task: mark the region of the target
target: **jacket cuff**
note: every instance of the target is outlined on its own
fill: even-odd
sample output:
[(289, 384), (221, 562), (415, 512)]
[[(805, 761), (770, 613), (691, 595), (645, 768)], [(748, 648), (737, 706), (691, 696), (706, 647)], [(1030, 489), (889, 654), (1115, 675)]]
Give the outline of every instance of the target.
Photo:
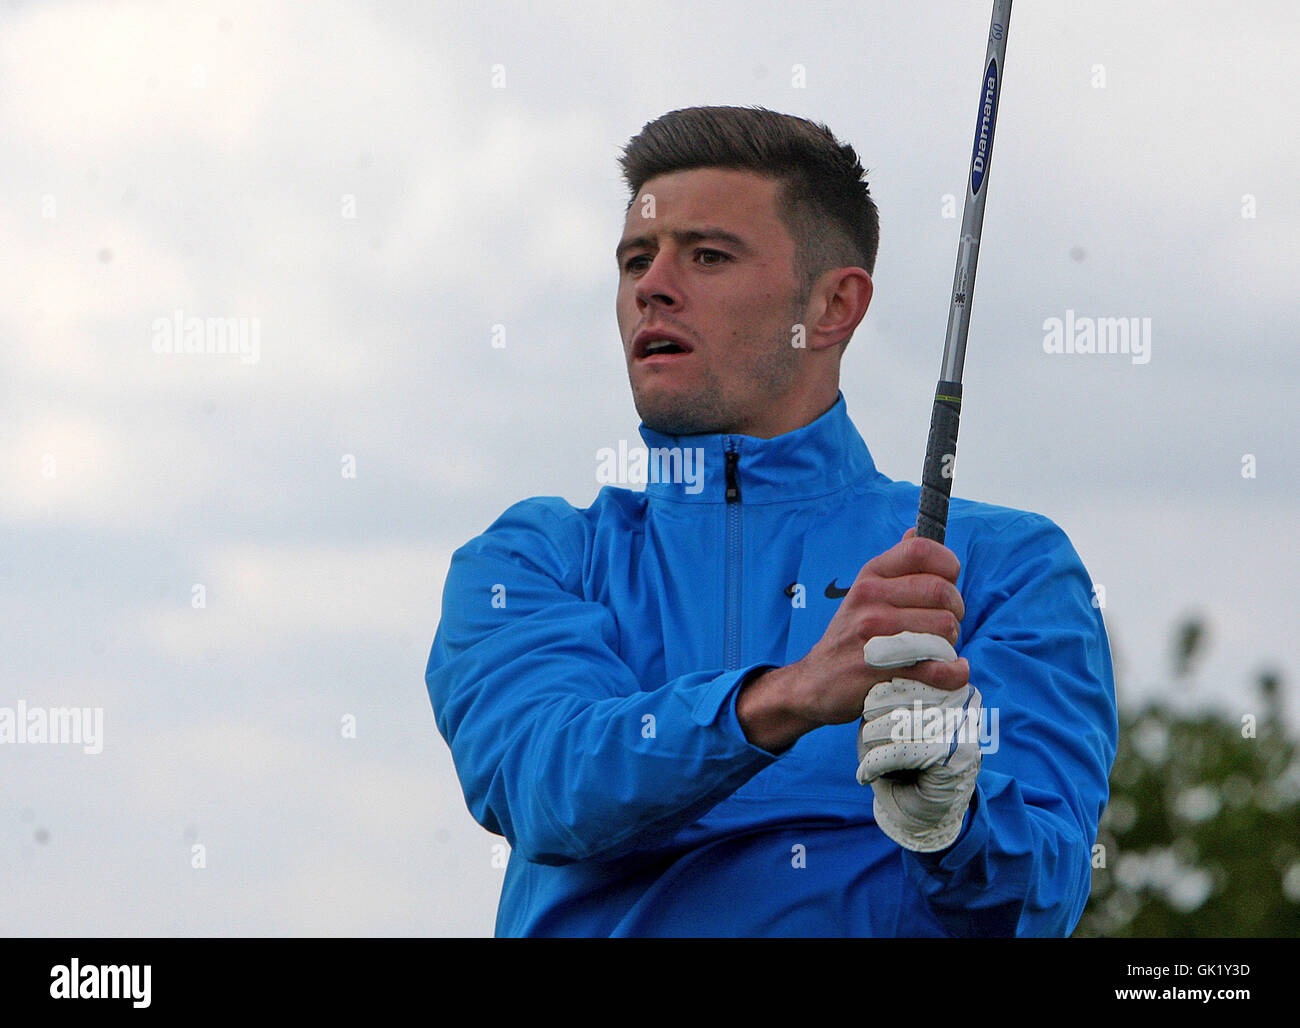
[(749, 742), (738, 719), (736, 708), (739, 691), (744, 682), (757, 671), (775, 668), (775, 664), (762, 663), (727, 672), (718, 677), (703, 690), (692, 710), (692, 718), (698, 725), (705, 726), (716, 723), (749, 749), (775, 759), (773, 755)]

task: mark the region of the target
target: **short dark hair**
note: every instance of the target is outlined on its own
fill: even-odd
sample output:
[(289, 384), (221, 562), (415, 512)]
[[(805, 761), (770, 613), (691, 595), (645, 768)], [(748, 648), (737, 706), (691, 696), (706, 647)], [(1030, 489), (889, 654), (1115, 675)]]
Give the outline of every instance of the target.
[(878, 210), (871, 196), (862, 163), (852, 146), (840, 143), (824, 124), (758, 107), (710, 106), (674, 110), (647, 124), (628, 142), (619, 161), (631, 193), (629, 210), (645, 182), (659, 175), (698, 168), (721, 168), (750, 171), (779, 181), (778, 214), (795, 242), (801, 301), (806, 301), (818, 276), (833, 267), (858, 266), (873, 274), (879, 236)]

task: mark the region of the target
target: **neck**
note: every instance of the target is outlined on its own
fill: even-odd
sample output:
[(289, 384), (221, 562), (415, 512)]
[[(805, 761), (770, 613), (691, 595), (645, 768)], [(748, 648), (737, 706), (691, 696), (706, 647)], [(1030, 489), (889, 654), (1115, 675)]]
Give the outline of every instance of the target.
[(838, 381), (831, 381), (794, 392), (773, 404), (771, 408), (749, 422), (747, 427), (734, 433), (748, 435), (758, 438), (768, 439), (791, 432), (808, 425), (822, 416), (834, 406), (839, 396)]

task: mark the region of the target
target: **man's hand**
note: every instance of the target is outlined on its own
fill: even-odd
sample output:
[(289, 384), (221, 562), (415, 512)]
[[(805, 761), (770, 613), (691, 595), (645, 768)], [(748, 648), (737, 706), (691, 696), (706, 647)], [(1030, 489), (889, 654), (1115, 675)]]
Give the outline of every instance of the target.
[[(858, 745), (858, 783), (874, 788), (874, 813), (878, 826), (901, 847), (918, 852), (932, 852), (949, 847), (959, 833), (981, 765), (979, 739), (980, 693), (972, 686), (949, 692), (907, 679), (895, 679), (875, 687), (865, 700)], [(889, 777), (890, 772), (917, 771), (914, 780), (900, 781)]]
[[(915, 537), (915, 530), (910, 528), (899, 543), (864, 565), (821, 638), (800, 662), (751, 676), (737, 698), (737, 715), (749, 741), (771, 752), (784, 752), (803, 734), (823, 725), (847, 723), (861, 718), (865, 699), (874, 686), (895, 677), (893, 670), (866, 666), (863, 647), (872, 639), (909, 632), (937, 635), (956, 645), (965, 606), (955, 585), (961, 566), (954, 553), (935, 541)], [(952, 661), (927, 660), (908, 668), (907, 677), (944, 691), (960, 690), (968, 684), (969, 664), (963, 659)]]

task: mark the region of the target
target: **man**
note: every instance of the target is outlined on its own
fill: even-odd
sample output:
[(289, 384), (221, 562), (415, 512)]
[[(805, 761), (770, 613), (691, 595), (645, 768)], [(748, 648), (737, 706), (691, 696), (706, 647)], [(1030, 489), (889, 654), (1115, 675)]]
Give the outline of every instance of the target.
[[(953, 499), (946, 546), (913, 536), (919, 488), (881, 476), (850, 420), (838, 384), (840, 357), (871, 301), (878, 219), (857, 155), (821, 125), (760, 109), (698, 108), (666, 114), (630, 140), (621, 162), (632, 194), (619, 247), (618, 321), (643, 439), (668, 469), (698, 453), (702, 476), (657, 475), (642, 493), (607, 486), (585, 510), (551, 497), (520, 502), (454, 556), (426, 677), (434, 711), (475, 819), (512, 845), (496, 924), (500, 936), (951, 936), (1068, 935), (1089, 896), (1091, 848), (1105, 801), (1117, 730), (1109, 647), (1087, 574), (1063, 532), (1039, 515)], [(881, 731), (887, 707), (926, 713), (951, 696), (975, 711), (982, 697), (984, 738), (947, 747), (942, 761)], [(940, 644), (899, 686), (863, 718), (868, 693), (900, 673), (863, 659), (907, 632)], [(875, 745), (910, 781), (854, 773)]]

